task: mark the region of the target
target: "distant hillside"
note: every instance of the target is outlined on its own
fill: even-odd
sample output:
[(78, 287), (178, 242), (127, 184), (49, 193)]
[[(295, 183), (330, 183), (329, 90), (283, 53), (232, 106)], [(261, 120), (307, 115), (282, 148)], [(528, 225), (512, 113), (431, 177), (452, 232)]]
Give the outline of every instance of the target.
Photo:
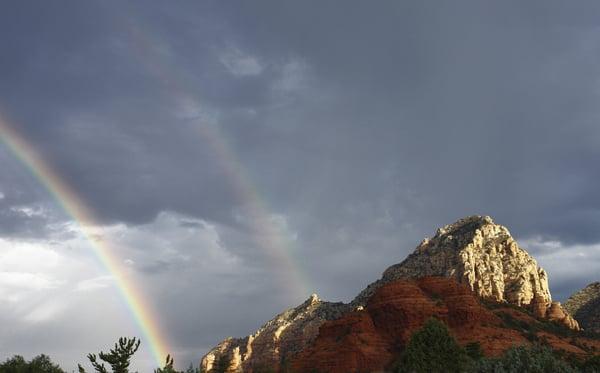
[(570, 297), (564, 305), (565, 309), (579, 322), (582, 328), (600, 333), (600, 282), (594, 282), (570, 296)]

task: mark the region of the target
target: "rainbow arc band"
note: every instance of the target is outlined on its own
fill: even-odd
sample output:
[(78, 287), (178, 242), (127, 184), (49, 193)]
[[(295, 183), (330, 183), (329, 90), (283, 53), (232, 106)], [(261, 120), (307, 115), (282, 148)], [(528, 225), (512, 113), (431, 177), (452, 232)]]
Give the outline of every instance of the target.
[(115, 248), (110, 247), (108, 243), (94, 239), (92, 227), (97, 226), (92, 212), (69, 185), (64, 182), (61, 178), (27, 141), (0, 116), (0, 138), (2, 142), (21, 163), (25, 165), (34, 177), (44, 186), (63, 209), (79, 226), (80, 230), (92, 246), (95, 254), (99, 260), (112, 276), (117, 288), (150, 349), (152, 356), (161, 367), (168, 352), (168, 340), (162, 331), (158, 319), (151, 308), (145, 300), (142, 292), (131, 279), (126, 276), (121, 259), (117, 256)]
[(122, 28), (123, 34), (129, 36), (128, 41), (139, 62), (161, 87), (166, 94), (165, 96), (173, 108), (191, 108), (195, 114), (186, 113), (186, 119), (182, 121), (198, 134), (198, 138), (214, 155), (215, 162), (227, 179), (235, 194), (238, 204), (244, 207), (243, 216), (245, 222), (251, 230), (254, 244), (266, 254), (271, 268), (278, 270), (282, 274), (275, 279), (289, 295), (289, 302), (304, 299), (313, 292), (314, 288), (303, 270), (303, 262), (295, 245), (295, 241), (286, 226), (282, 226), (274, 221), (269, 204), (241, 160), (218, 121), (205, 117), (202, 113), (204, 107), (194, 93), (200, 88), (194, 84), (195, 78), (170, 60), (169, 53), (163, 52), (170, 50), (170, 46), (162, 41), (140, 23), (134, 21), (135, 17), (120, 18), (117, 22)]
[[(125, 273), (122, 261), (117, 255), (117, 250), (106, 242), (95, 240), (92, 228), (99, 226), (92, 211), (78, 195), (22, 135), (4, 119), (0, 112), (0, 140), (11, 152), (49, 192), (71, 218), (77, 222), (86, 239), (90, 242), (97, 257), (114, 279), (116, 286), (150, 349), (158, 366), (162, 366), (169, 351), (167, 335), (161, 329), (159, 319), (145, 299), (141, 290)], [(297, 301), (312, 293), (313, 286), (302, 270), (302, 261), (295, 249), (295, 242), (287, 228), (275, 222), (265, 199), (260, 193), (219, 125), (198, 115), (187, 119), (187, 124), (197, 132), (199, 140), (211, 150), (217, 163), (235, 192), (238, 203), (244, 207), (244, 218), (251, 231), (254, 244), (266, 254), (271, 265), (280, 275), (275, 280), (286, 290), (290, 301)], [(190, 86), (192, 79), (170, 64), (161, 51), (169, 49), (156, 38), (151, 38), (149, 33), (129, 18), (121, 18), (120, 23), (128, 35), (140, 62), (159, 83), (174, 105), (188, 104), (199, 107), (193, 93), (195, 89)]]
[[(77, 223), (83, 234), (90, 243), (95, 254), (114, 279), (116, 286), (150, 349), (157, 364), (161, 366), (169, 352), (167, 335), (161, 330), (159, 319), (145, 299), (142, 290), (126, 275), (122, 260), (117, 255), (117, 250), (107, 242), (95, 239), (93, 228), (100, 226), (91, 210), (78, 195), (40, 155), (33, 146), (0, 116), (0, 140), (10, 151), (49, 192), (66, 213)], [(245, 216), (251, 229), (255, 244), (265, 252), (273, 268), (278, 268), (282, 276), (276, 279), (286, 289), (290, 299), (298, 300), (310, 293), (310, 283), (300, 270), (301, 266), (294, 254), (293, 242), (288, 231), (274, 222), (268, 208), (223, 136), (215, 124), (197, 122), (192, 124), (216, 157), (219, 166), (225, 173), (245, 211)], [(180, 93), (181, 98), (192, 99)]]

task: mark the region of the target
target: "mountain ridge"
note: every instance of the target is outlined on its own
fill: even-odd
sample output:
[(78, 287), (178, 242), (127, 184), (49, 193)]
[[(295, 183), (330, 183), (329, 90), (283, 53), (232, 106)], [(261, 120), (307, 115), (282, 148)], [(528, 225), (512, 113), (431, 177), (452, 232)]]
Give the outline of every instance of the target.
[(533, 313), (535, 317), (559, 323), (573, 330), (579, 330), (579, 325), (562, 307), (559, 302), (552, 302), (547, 274), (528, 253), (517, 244), (506, 227), (496, 224), (491, 217), (474, 215), (459, 220), (438, 229), (432, 238), (426, 238), (401, 262), (388, 267), (379, 279), (367, 286), (349, 304), (324, 302), (314, 294), (301, 305), (283, 312), (268, 322), (251, 335), (244, 338), (228, 338), (212, 349), (201, 359), (201, 366), (209, 372), (224, 355), (230, 362), (228, 372), (251, 372), (259, 367), (277, 367), (294, 360), (294, 356), (308, 350), (319, 337), (323, 325), (364, 310), (370, 300), (380, 289), (399, 281), (410, 281), (425, 277), (439, 277), (448, 279), (463, 286), (480, 298), (524, 308)]

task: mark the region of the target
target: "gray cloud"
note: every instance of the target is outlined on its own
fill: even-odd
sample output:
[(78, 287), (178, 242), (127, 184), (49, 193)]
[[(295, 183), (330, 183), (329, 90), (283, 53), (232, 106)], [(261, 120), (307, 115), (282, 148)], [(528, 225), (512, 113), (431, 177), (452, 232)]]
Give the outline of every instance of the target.
[[(391, 263), (398, 262), (437, 227), (469, 214), (488, 214), (526, 241), (550, 274), (555, 297), (563, 299), (574, 289), (597, 278), (592, 270), (570, 272), (556, 263), (580, 249), (592, 256), (600, 238), (599, 153), (598, 98), (598, 5), (593, 2), (570, 4), (548, 1), (486, 3), (471, 1), (431, 4), (415, 2), (369, 4), (357, 2), (178, 3), (110, 2), (43, 4), (23, 1), (9, 5), (1, 14), (0, 105), (2, 113), (94, 211), (99, 221), (122, 246), (121, 256), (149, 291), (184, 365), (225, 335), (243, 335), (297, 299), (275, 280), (282, 276), (257, 232), (249, 206), (285, 220), (289, 257), (305, 277), (306, 286), (330, 299), (348, 300)], [(85, 244), (75, 240), (68, 217), (34, 177), (3, 145), (0, 149), (0, 236), (13, 242), (50, 242), (85, 259)], [(12, 337), (0, 336), (0, 357), (13, 351), (56, 352), (65, 361), (77, 360), (68, 342), (51, 347), (27, 344), (30, 334), (16, 326)], [(88, 347), (105, 340), (106, 335), (90, 336)], [(128, 324), (114, 312), (115, 326)], [(92, 278), (83, 287), (99, 285)], [(53, 332), (66, 340), (70, 333)], [(216, 241), (204, 240), (210, 231)]]

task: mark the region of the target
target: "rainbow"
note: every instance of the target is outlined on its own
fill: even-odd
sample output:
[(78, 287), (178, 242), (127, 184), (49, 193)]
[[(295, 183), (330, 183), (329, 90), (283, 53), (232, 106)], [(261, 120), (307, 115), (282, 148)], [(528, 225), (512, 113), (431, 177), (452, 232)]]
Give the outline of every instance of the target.
[[(310, 294), (309, 289), (313, 289), (312, 285), (301, 269), (303, 267), (290, 233), (287, 228), (275, 223), (269, 207), (252, 182), (250, 177), (239, 160), (234, 149), (218, 124), (197, 115), (188, 119), (188, 124), (195, 129), (203, 141), (215, 155), (220, 168), (225, 173), (237, 196), (238, 200), (245, 209), (244, 219), (252, 229), (255, 245), (266, 253), (273, 267), (280, 269), (286, 276), (275, 279), (287, 288), (290, 301), (297, 301)], [(175, 107), (183, 105), (191, 105), (197, 108), (202, 107), (192, 93), (194, 89), (189, 85), (193, 80), (176, 66), (169, 66), (168, 56), (161, 52), (169, 49), (156, 38), (150, 39), (151, 32), (141, 30), (140, 25), (124, 19), (122, 23), (126, 29), (139, 60), (162, 85)]]
[[(100, 225), (91, 210), (78, 195), (40, 155), (31, 144), (4, 120), (0, 116), (0, 139), (6, 146), (29, 170), (49, 192), (65, 211), (79, 226), (83, 234), (91, 244), (96, 255), (114, 279), (116, 286), (150, 349), (157, 364), (161, 367), (169, 350), (168, 338), (160, 326), (159, 319), (143, 296), (143, 292), (126, 275), (116, 250), (106, 242), (95, 240), (92, 228)], [(244, 222), (251, 228), (256, 246), (264, 250), (273, 267), (278, 269), (282, 274), (273, 280), (279, 282), (288, 292), (290, 301), (297, 301), (308, 295), (312, 286), (301, 270), (302, 266), (301, 261), (297, 256), (293, 239), (285, 224), (277, 224), (267, 204), (251, 181), (250, 177), (237, 158), (234, 150), (217, 124), (209, 123), (201, 118), (191, 118), (190, 122), (204, 142), (216, 156), (219, 166), (225, 173), (235, 192), (239, 203), (244, 207), (243, 216)], [(139, 58), (162, 84), (176, 104), (187, 103), (197, 104), (190, 89), (185, 89), (185, 83), (190, 80), (176, 73), (178, 68), (167, 69), (160, 53), (153, 50), (157, 40), (150, 41), (134, 27), (129, 30), (139, 54)]]
[(143, 335), (144, 340), (149, 344), (151, 353), (157, 364), (161, 367), (168, 352), (168, 340), (161, 329), (157, 318), (145, 300), (141, 291), (126, 275), (114, 248), (104, 241), (95, 239), (92, 227), (99, 225), (92, 212), (69, 185), (64, 182), (59, 175), (21, 135), (0, 116), (0, 138), (2, 142), (29, 170), (50, 193), (63, 209), (78, 225), (85, 238), (90, 242), (97, 257), (111, 275), (136, 324)]
[(311, 288), (310, 282), (300, 270), (302, 266), (296, 252), (293, 239), (284, 221), (284, 225), (276, 223), (264, 200), (250, 181), (251, 180), (239, 162), (233, 155), (233, 151), (216, 124), (204, 123), (194, 123), (196, 129), (216, 156), (220, 169), (224, 171), (230, 181), (239, 200), (244, 206), (244, 221), (248, 223), (252, 230), (256, 246), (264, 250), (271, 262), (272, 267), (280, 269), (286, 276), (275, 279), (285, 286), (289, 293), (290, 301), (296, 301), (308, 295)]
[[(168, 352), (168, 339), (161, 329), (159, 319), (145, 300), (142, 292), (125, 274), (121, 258), (117, 257), (116, 250), (103, 240), (97, 240), (93, 228), (100, 226), (92, 212), (78, 195), (40, 155), (33, 146), (0, 116), (0, 140), (11, 152), (49, 192), (62, 208), (78, 225), (83, 235), (91, 244), (95, 254), (114, 280), (117, 288), (129, 310), (145, 341), (149, 344), (151, 353), (157, 364), (161, 367)], [(272, 221), (264, 202), (239, 163), (233, 156), (233, 152), (216, 126), (209, 124), (198, 124), (197, 129), (216, 155), (220, 165), (232, 183), (239, 199), (243, 202), (246, 213), (245, 217), (253, 230), (255, 243), (266, 252), (273, 265), (286, 274), (286, 278), (278, 278), (289, 291), (290, 299), (296, 300), (307, 294), (310, 287), (308, 280), (304, 278), (298, 269), (299, 265), (295, 265), (292, 242), (289, 232)]]

